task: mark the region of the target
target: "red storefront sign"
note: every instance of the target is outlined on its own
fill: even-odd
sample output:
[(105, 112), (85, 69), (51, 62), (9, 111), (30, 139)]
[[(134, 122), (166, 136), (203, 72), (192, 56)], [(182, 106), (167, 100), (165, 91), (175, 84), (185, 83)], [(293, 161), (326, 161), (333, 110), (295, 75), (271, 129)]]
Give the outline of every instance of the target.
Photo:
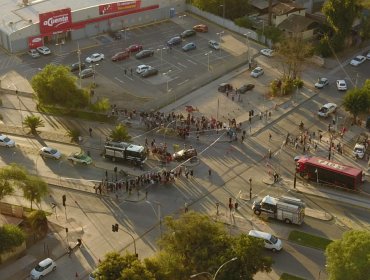
[(40, 33), (42, 34), (46, 34), (62, 32), (67, 30), (71, 28), (72, 23), (71, 10), (70, 8), (65, 8), (67, 9), (63, 9), (46, 13), (40, 14), (39, 15), (40, 24), (39, 22), (40, 29)]
[(136, 9), (140, 8), (141, 2), (141, 0), (128, 0), (130, 1), (118, 2), (109, 4), (101, 5), (99, 7), (99, 14), (102, 15), (119, 12), (122, 11), (127, 10)]
[(38, 47), (43, 46), (43, 40), (42, 36), (36, 36), (32, 37), (29, 37), (28, 40), (28, 45), (29, 49), (34, 49)]

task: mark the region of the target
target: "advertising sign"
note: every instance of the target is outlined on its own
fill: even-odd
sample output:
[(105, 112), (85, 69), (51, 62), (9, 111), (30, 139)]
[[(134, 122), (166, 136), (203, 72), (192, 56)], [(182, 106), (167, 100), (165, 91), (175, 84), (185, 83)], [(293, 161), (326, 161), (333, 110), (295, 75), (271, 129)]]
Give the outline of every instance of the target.
[(114, 13), (128, 10), (140, 8), (141, 2), (140, 0), (136, 1), (137, 0), (131, 0), (127, 1), (117, 2), (114, 3), (102, 5), (99, 6), (99, 14), (102, 15)]
[(56, 33), (67, 30), (71, 27), (72, 23), (71, 10), (70, 8), (65, 8), (67, 9), (63, 9), (46, 13), (40, 14), (39, 13), (40, 27), (40, 34)]
[(28, 45), (29, 49), (34, 49), (38, 47), (43, 46), (43, 40), (41, 36), (37, 36), (33, 37), (29, 37), (28, 40)]

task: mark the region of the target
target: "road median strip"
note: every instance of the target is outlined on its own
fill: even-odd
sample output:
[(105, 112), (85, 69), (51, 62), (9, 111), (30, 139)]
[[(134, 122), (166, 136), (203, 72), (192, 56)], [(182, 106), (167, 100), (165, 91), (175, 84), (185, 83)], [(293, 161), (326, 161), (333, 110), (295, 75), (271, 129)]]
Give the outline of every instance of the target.
[(321, 250), (325, 250), (328, 245), (332, 242), (332, 240), (322, 237), (303, 232), (294, 230), (292, 231), (291, 231), (289, 235), (288, 240), (303, 246), (309, 247)]

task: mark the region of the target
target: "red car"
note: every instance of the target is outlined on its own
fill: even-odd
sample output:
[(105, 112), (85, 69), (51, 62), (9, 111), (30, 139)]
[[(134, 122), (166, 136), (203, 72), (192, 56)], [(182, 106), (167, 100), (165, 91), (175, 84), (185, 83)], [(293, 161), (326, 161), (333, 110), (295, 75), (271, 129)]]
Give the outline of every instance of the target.
[(119, 52), (114, 55), (111, 59), (113, 61), (118, 61), (123, 60), (129, 57), (130, 56), (128, 51), (122, 51), (124, 52)]
[(143, 50), (143, 46), (138, 44), (133, 44), (135, 45), (130, 45), (126, 50), (130, 52), (131, 53), (135, 52), (139, 52), (139, 51)]
[(204, 24), (201, 24), (193, 26), (193, 30), (197, 32), (201, 32), (205, 33), (208, 32), (208, 26)]

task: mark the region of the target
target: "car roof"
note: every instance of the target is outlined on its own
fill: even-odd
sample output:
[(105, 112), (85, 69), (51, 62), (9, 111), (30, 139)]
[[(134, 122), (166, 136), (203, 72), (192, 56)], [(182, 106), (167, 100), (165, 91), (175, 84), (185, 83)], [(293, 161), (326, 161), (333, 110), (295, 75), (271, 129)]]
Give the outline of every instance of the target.
[(366, 57), (362, 55), (359, 55), (354, 58), (357, 58), (362, 59), (366, 58)]
[(271, 238), (271, 234), (269, 234), (269, 233), (256, 230), (250, 230), (249, 232), (249, 236), (257, 237), (258, 238), (269, 239)]
[(253, 70), (262, 70), (262, 67), (257, 67)]
[(54, 261), (50, 258), (47, 258), (39, 262), (39, 265), (43, 267), (47, 265), (52, 262)]
[(332, 103), (327, 103), (322, 106), (328, 108), (330, 107), (335, 106), (337, 105), (333, 103)]
[(337, 83), (346, 83), (345, 80), (337, 80)]

